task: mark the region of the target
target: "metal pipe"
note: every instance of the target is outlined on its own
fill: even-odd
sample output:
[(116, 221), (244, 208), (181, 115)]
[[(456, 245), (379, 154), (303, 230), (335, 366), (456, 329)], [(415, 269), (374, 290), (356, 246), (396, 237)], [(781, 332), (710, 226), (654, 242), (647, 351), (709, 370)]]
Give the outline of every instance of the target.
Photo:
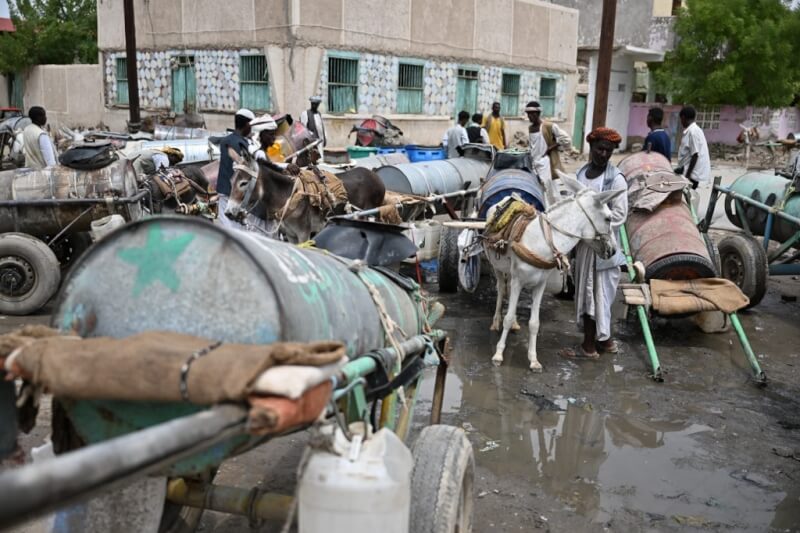
[(136, 41), (135, 14), (133, 0), (124, 0), (124, 26), (126, 46), (126, 55), (129, 101), (129, 111), (130, 119), (128, 125), (129, 132), (134, 133), (138, 132), (140, 128), (140, 114), (137, 65), (136, 50), (137, 52)]
[(437, 368), (434, 388), (432, 402), (430, 422), (432, 425), (440, 423), (443, 404), (445, 385), (448, 366), (447, 362), (444, 358), (440, 357), (440, 363)]
[(0, 201), (0, 207), (7, 207), (11, 208), (18, 207), (55, 207), (67, 205), (75, 206), (88, 205), (124, 205), (136, 203), (142, 200), (150, 192), (146, 190), (142, 190), (133, 196), (120, 198), (77, 198), (55, 199), (17, 200), (6, 200)]
[[(638, 318), (641, 326), (653, 373), (651, 377), (658, 382), (663, 382), (663, 376), (662, 371), (650, 328), (645, 307), (642, 305), (636, 305)], [(635, 270), (633, 266), (633, 259), (631, 255), (626, 228), (624, 224), (620, 227), (620, 237), (624, 252), (628, 269), (628, 274), (631, 281), (635, 283)]]
[(298, 156), (314, 148), (323, 141), (319, 139), (299, 150), (290, 155), (288, 159), (289, 162), (294, 162)]
[(754, 353), (744, 330), (740, 322), (736, 313), (731, 313), (729, 316), (732, 324), (736, 332), (743, 350), (754, 374), (754, 378), (759, 386), (766, 386), (767, 380), (766, 375), (761, 368)]
[(195, 454), (231, 437), (244, 433), (247, 409), (233, 405), (222, 405), (202, 412), (176, 419), (99, 443), (72, 451), (47, 461), (0, 473), (0, 487), (3, 487), (4, 497), (0, 499), (0, 529), (9, 528), (34, 516), (48, 512), (75, 501), (86, 499), (100, 492), (106, 492), (113, 487), (160, 470), (181, 459)]
[(198, 483), (188, 483), (182, 478), (177, 478), (169, 481), (167, 487), (166, 500), (174, 504), (238, 515), (247, 516), (251, 523), (256, 523), (260, 520), (284, 521), (288, 515), (294, 499), (287, 495), (265, 492), (257, 488), (249, 489), (218, 485), (205, 485)]
[[(364, 377), (374, 372), (377, 368), (377, 362), (371, 357), (364, 357), (363, 356), (355, 359), (346, 364), (337, 377), (336, 384), (337, 388), (344, 387), (352, 381), (361, 377)], [(401, 359), (405, 358), (406, 355), (419, 353), (426, 348), (428, 339), (435, 342), (445, 337), (444, 331), (440, 330), (434, 330), (424, 335), (417, 335), (398, 344), (401, 351)], [(397, 357), (395, 348), (386, 348), (385, 351), (392, 361), (396, 361)]]
[[(395, 208), (399, 209), (407, 205), (423, 202), (428, 203), (445, 200), (445, 199), (449, 198), (465, 196), (471, 196), (477, 194), (480, 188), (473, 188), (444, 194), (431, 196), (411, 202), (393, 204)], [(377, 215), (381, 208), (373, 208), (343, 215), (340, 215), (333, 218), (346, 219), (353, 219), (361, 217)]]

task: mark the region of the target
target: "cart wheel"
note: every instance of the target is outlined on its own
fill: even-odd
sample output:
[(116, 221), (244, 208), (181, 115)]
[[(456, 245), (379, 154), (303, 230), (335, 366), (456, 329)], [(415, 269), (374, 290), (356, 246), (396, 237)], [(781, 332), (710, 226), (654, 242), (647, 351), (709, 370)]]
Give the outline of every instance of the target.
[(718, 246), (716, 244), (712, 238), (708, 234), (702, 233), (703, 237), (710, 257), (713, 263), (716, 275), (719, 276), (721, 275), (721, 258)]
[(725, 238), (718, 245), (721, 261), (721, 276), (734, 282), (750, 300), (748, 308), (755, 306), (762, 300), (767, 291), (768, 275), (768, 260), (764, 249), (756, 240), (740, 235), (734, 235)]
[(472, 447), (463, 430), (452, 426), (434, 425), (424, 428), (414, 446), (413, 453), (415, 462), (411, 483), (412, 492), (410, 527), (409, 531), (416, 533), (470, 533), (472, 528), (474, 481), (474, 460)]
[(456, 292), (458, 287), (459, 270), (458, 229), (445, 226), (440, 237), (438, 263), (438, 280), (440, 292)]
[(31, 236), (18, 233), (7, 233), (0, 236), (0, 314), (17, 315), (27, 315), (40, 309), (55, 293), (58, 288), (61, 277), (59, 261), (54, 253), (44, 242)]

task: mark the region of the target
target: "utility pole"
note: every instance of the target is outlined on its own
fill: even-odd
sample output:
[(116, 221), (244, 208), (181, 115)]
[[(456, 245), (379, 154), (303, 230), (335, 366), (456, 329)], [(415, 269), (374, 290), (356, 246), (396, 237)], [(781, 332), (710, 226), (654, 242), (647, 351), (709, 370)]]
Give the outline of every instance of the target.
[(137, 67), (136, 54), (136, 42), (134, 12), (134, 7), (133, 0), (124, 0), (124, 18), (126, 49), (126, 55), (129, 101), (129, 114), (128, 129), (130, 133), (137, 133), (141, 127), (140, 116), (139, 97)]
[(592, 128), (605, 126), (607, 117), (608, 97), (614, 41), (614, 36), (617, 0), (603, 0), (603, 6), (596, 81)]

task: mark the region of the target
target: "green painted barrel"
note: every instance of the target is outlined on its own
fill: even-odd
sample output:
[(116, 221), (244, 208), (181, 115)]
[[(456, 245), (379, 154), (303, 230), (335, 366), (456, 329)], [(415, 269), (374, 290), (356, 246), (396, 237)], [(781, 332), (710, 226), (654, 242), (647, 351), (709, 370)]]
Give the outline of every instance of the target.
[[(731, 190), (740, 194), (771, 206), (778, 205), (783, 201), (786, 190), (790, 183), (789, 179), (778, 175), (753, 172), (742, 175), (730, 186)], [(767, 217), (767, 212), (754, 206), (744, 205), (744, 214), (752, 232), (757, 235), (764, 235)], [(771, 240), (784, 241), (790, 238), (798, 229), (795, 224), (776, 217), (771, 236)], [(788, 198), (783, 208), (784, 212), (795, 217), (800, 217), (800, 195), (794, 194)], [(725, 208), (728, 219), (736, 226), (742, 228), (742, 223), (731, 198), (726, 198), (725, 203)]]
[[(52, 320), (57, 327), (76, 330), (83, 336), (107, 336), (120, 338), (148, 330), (174, 331), (228, 342), (264, 344), (280, 341), (338, 340), (345, 344), (350, 357), (385, 347), (385, 337), (378, 310), (367, 284), (378, 290), (381, 305), (407, 336), (422, 333), (430, 306), (425, 306), (417, 285), (411, 282), (404, 287), (384, 271), (366, 268), (355, 274), (352, 262), (318, 250), (301, 248), (240, 230), (231, 230), (191, 217), (153, 217), (121, 227), (97, 243), (78, 261), (65, 282)], [(79, 435), (88, 442), (96, 442), (199, 409), (185, 404), (144, 404), (96, 401), (68, 403), (67, 410)], [(247, 438), (229, 440), (203, 455), (183, 462), (169, 471), (172, 475), (197, 473), (217, 464), (229, 453), (247, 446)]]

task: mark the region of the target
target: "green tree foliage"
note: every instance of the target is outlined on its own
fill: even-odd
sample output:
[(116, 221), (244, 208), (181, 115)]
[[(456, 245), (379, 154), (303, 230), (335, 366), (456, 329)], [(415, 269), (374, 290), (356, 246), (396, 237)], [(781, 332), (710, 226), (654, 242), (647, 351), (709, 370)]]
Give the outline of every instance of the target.
[(20, 72), (34, 65), (47, 64), (96, 63), (98, 58), (97, 39), (97, 21), (96, 0), (18, 0), (9, 2), (12, 19), (17, 32), (0, 34), (0, 72), (7, 73)]
[(677, 16), (675, 28), (678, 40), (675, 50), (667, 54), (663, 65), (656, 74), (659, 85), (664, 86), (677, 102), (713, 105), (726, 104), (742, 106), (749, 105), (779, 107), (789, 104), (800, 80), (800, 13), (790, 8), (785, 0), (688, 0), (688, 7)]

